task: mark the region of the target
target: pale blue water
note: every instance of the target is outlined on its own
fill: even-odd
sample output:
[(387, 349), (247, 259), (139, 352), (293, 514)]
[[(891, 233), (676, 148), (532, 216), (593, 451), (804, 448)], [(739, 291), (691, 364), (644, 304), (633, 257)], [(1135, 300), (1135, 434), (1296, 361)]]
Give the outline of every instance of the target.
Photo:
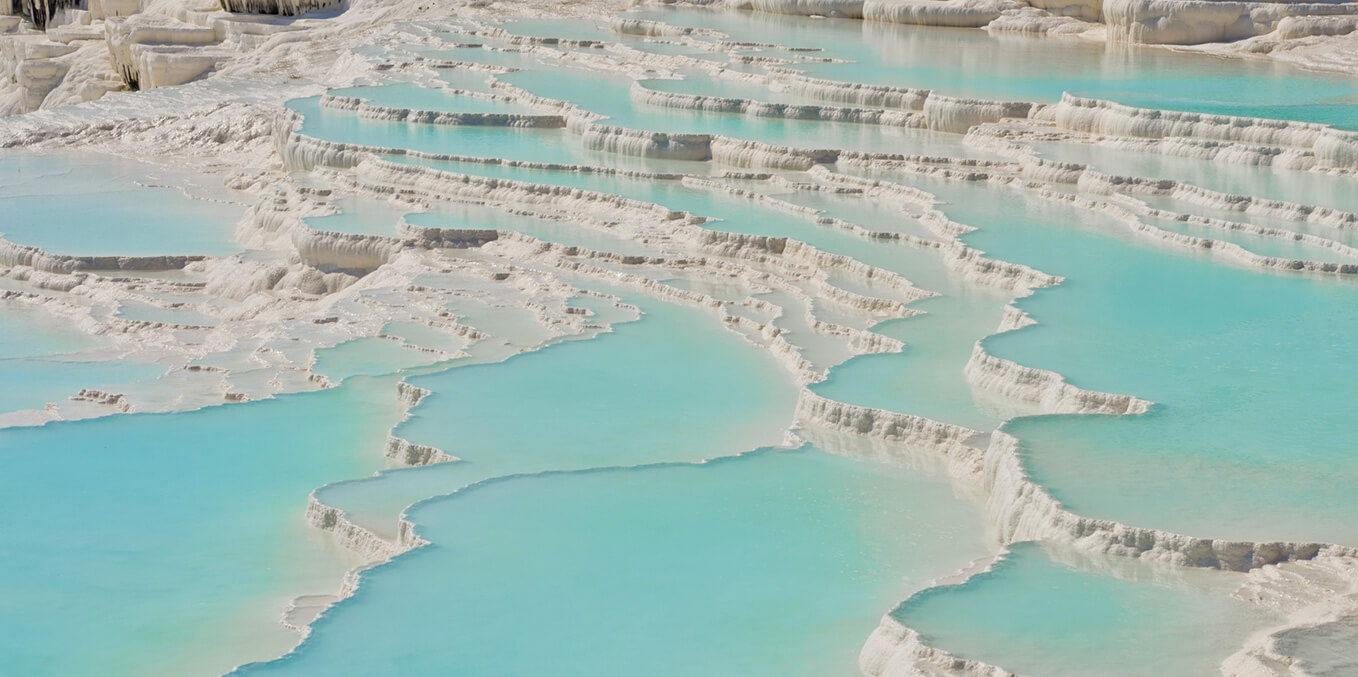
[(971, 354), (973, 343), (994, 331), (1000, 322), (1004, 302), (993, 295), (976, 294), (959, 297), (943, 297), (916, 302), (912, 307), (927, 312), (924, 316), (892, 321), (875, 327), (874, 331), (903, 341), (906, 345), (902, 353), (858, 356), (833, 369), (825, 382), (811, 386), (814, 392), (831, 399), (864, 406), (908, 413), (984, 431), (992, 430), (1002, 419), (1002, 413), (978, 402), (975, 394), (966, 386), (963, 370)]
[(473, 126), (449, 126), (397, 123), (363, 119), (349, 112), (322, 109), (318, 97), (290, 101), (287, 107), (304, 115), (306, 120), (299, 131), (305, 135), (326, 140), (388, 148), (418, 150), (422, 152), (533, 161), (570, 163), (589, 163), (604, 154), (590, 154), (562, 129), (516, 128)]
[[(434, 163), (438, 167), (466, 173), (608, 192), (720, 219), (702, 227), (731, 232), (789, 237), (899, 273), (923, 288), (945, 294), (950, 298), (918, 302), (913, 305), (929, 314), (888, 324), (880, 331), (909, 344), (904, 353), (855, 357), (811, 389), (821, 394), (850, 403), (916, 414), (952, 423), (989, 429), (999, 422), (994, 412), (980, 410), (961, 375), (974, 343), (996, 329), (1007, 295), (969, 285), (945, 266), (938, 253), (888, 241), (868, 240), (843, 231), (815, 225), (810, 218), (789, 214), (748, 199), (682, 186), (675, 182), (659, 182), (558, 171), (514, 169), (470, 163)], [(827, 215), (843, 218), (875, 230), (912, 230), (920, 226), (903, 216), (896, 220), (889, 211), (864, 205), (845, 207), (852, 198), (779, 193), (777, 197), (827, 209)], [(893, 292), (879, 290), (875, 295), (890, 298)]]
[(1358, 200), (1351, 189), (1353, 177), (1335, 176), (1321, 173), (1161, 155), (1147, 152), (1123, 150), (1081, 144), (1037, 142), (1031, 145), (1043, 156), (1057, 161), (1088, 164), (1105, 173), (1177, 180), (1230, 194), (1250, 195), (1351, 211), (1358, 210)]
[[(318, 495), (389, 537), (410, 502), (475, 487), (413, 508), (409, 516), (434, 545), (369, 573), (357, 595), (326, 616), (300, 653), (244, 672), (544, 674), (856, 674), (855, 655), (879, 617), (919, 587), (990, 551), (977, 508), (930, 478), (802, 447), (685, 466), (780, 442), (797, 395), (789, 374), (709, 314), (626, 292), (647, 314), (604, 335), (484, 365), (549, 339), (530, 314), (459, 297), (446, 308), (495, 336), (451, 367), (387, 339), (362, 339), (320, 351), (315, 370), (343, 383), (339, 389), (184, 414), (124, 417), (0, 433), (0, 512), (17, 518), (0, 539), (0, 663), (22, 674), (208, 674), (281, 654), (296, 639), (273, 624), (291, 594), (333, 592), (353, 559), (300, 519), (308, 491), (332, 481)], [(1069, 277), (1021, 303), (1042, 325), (985, 342), (994, 354), (1065, 373), (1077, 385), (1144, 396), (1160, 404), (1144, 418), (1040, 417), (1012, 422), (1035, 478), (1078, 513), (1215, 537), (1358, 541), (1351, 519), (1358, 469), (1347, 429), (1356, 311), (1351, 284), (1247, 270), (1140, 240), (1105, 218), (995, 188), (895, 177), (940, 193), (952, 218), (983, 228), (965, 239), (993, 256)], [(920, 86), (985, 97), (1053, 100), (1063, 91), (1184, 109), (1273, 115), (1352, 124), (1353, 82), (1280, 67), (1016, 36), (730, 13), (649, 9), (645, 16), (716, 27), (738, 38), (818, 46), (855, 64), (804, 64), (809, 74)], [(1195, 674), (1209, 672), (1260, 622), (1225, 595), (1236, 579), (1212, 572), (1145, 572), (1139, 563), (1081, 562), (1021, 545), (993, 574), (914, 598), (896, 612), (942, 647), (1031, 674)], [(908, 344), (903, 354), (849, 358), (813, 389), (828, 397), (990, 430), (1011, 410), (970, 391), (961, 373), (973, 343), (997, 327), (1005, 294), (979, 291), (947, 269), (936, 251), (858, 237), (740, 198), (669, 182), (465, 163), (429, 163), (456, 171), (612, 192), (719, 219), (709, 229), (793, 238), (897, 272), (944, 296), (914, 304), (929, 314), (876, 327)], [(546, 68), (541, 58), (460, 48), (451, 53), (531, 68), (506, 79), (648, 130), (713, 132), (795, 145), (965, 155), (959, 136), (712, 115), (632, 106), (625, 81)], [(567, 131), (386, 124), (319, 108), (315, 97), (288, 104), (307, 117), (302, 133), (350, 143), (478, 156), (712, 173), (710, 164), (658, 162), (585, 151)], [(567, 223), (457, 208), (407, 217), (416, 225), (506, 228), (552, 241), (618, 251), (637, 244)], [(434, 392), (395, 433), (445, 450), (463, 461), (373, 476), (388, 429), (400, 418), (390, 371)], [(0, 374), (26, 402), (48, 386), (70, 394), (23, 319), (12, 334), (0, 323)], [(1202, 171), (1182, 163), (1169, 169), (1212, 186), (1347, 205), (1346, 180), (1299, 181), (1232, 169)], [(0, 199), (97, 204), (53, 186), (77, 171), (46, 160), (0, 163)], [(782, 195), (874, 229), (929, 236), (913, 219), (851, 197)], [(312, 225), (350, 232), (390, 233), (404, 210), (354, 205)], [(47, 233), (102, 248), (142, 213), (117, 211), (71, 216), (106, 230)], [(177, 217), (136, 232), (145, 244), (199, 246), (204, 219)], [(518, 23), (524, 33), (646, 44), (588, 21)], [(391, 105), (458, 106), (439, 91), (403, 85), (354, 90)], [(833, 364), (837, 350), (792, 317), (779, 326)], [(422, 345), (463, 346), (416, 324), (395, 322), (385, 330)], [(115, 194), (135, 172), (111, 169), (90, 185)], [(697, 77), (672, 86), (694, 92), (735, 92), (727, 84)], [(837, 273), (829, 281), (859, 293), (891, 293)], [(1142, 170), (1126, 157), (1105, 157), (1109, 172)], [(492, 282), (450, 278), (443, 283), (484, 293)], [(481, 77), (453, 69), (444, 78), (452, 85)], [(1286, 241), (1250, 241), (1256, 247), (1284, 252)], [(624, 315), (593, 298), (582, 306)]]
[(0, 539), (0, 662), (13, 674), (40, 675), (214, 674), (250, 658), (262, 659), (286, 650), (297, 639), (275, 623), (287, 599), (294, 594), (332, 592), (353, 559), (302, 520), (308, 492), (319, 484), (368, 472), (378, 463), (386, 430), (398, 417), (393, 380), (361, 382), (335, 390), (171, 415), (135, 415), (0, 431), (0, 509), (8, 518)]
[(119, 392), (120, 385), (151, 380), (165, 373), (166, 367), (148, 363), (104, 360), (84, 360), (77, 358), (46, 357), (0, 358), (0, 413), (31, 409), (43, 409), (46, 404), (65, 400), (87, 387), (110, 392)]
[(1317, 540), (1358, 544), (1358, 531), (1349, 517), (1358, 480), (1358, 457), (1346, 422), (1350, 399), (1347, 385), (1358, 362), (1351, 336), (1358, 330), (1358, 287), (1335, 279), (1264, 273), (1211, 262), (1124, 235), (1103, 216), (989, 187), (990, 199), (978, 199), (977, 187), (914, 181), (953, 202), (943, 208), (952, 218), (981, 228), (964, 239), (995, 256), (1067, 277), (1067, 283), (1019, 302), (1041, 325), (987, 339), (990, 352), (1030, 366), (1058, 371), (1080, 387), (1135, 395), (1159, 403), (1150, 415), (1126, 417), (1049, 417), (1018, 420), (1006, 427), (1026, 443), (1031, 471), (1066, 506), (1081, 514), (1217, 538)]
[(1358, 231), (1335, 228), (1321, 224), (1313, 224), (1276, 217), (1203, 206), (1168, 196), (1137, 195), (1136, 199), (1140, 200), (1153, 207), (1176, 212), (1186, 213), (1271, 228), (1311, 234), (1330, 239), (1352, 246), (1358, 245)]
[(825, 103), (812, 97), (791, 92), (776, 92), (764, 86), (749, 82), (720, 79), (698, 71), (681, 72), (682, 79), (656, 79), (639, 81), (642, 86), (650, 90), (719, 97), (798, 105), (825, 105)]
[(1006, 100), (1057, 101), (1063, 92), (1156, 108), (1322, 122), (1348, 128), (1358, 128), (1358, 84), (1347, 78), (1260, 60), (1206, 58), (1154, 48), (1101, 44), (1079, 40), (1056, 40), (1005, 33), (832, 19), (814, 20), (763, 13), (664, 7), (635, 10), (628, 14), (683, 26), (712, 28), (739, 40), (823, 48), (821, 55), (846, 60), (850, 63), (810, 63), (797, 67), (812, 76), (848, 81), (931, 89), (947, 94)]
[(1341, 263), (1358, 263), (1358, 257), (1327, 247), (1298, 241), (1290, 236), (1278, 237), (1192, 224), (1182, 221), (1144, 216), (1143, 220), (1161, 229), (1182, 234), (1236, 244), (1249, 251), (1261, 255), (1286, 259)]
[(0, 304), (0, 413), (29, 409), (42, 409), (47, 403), (66, 399), (86, 387), (106, 389), (113, 385), (151, 379), (164, 373), (165, 367), (145, 363), (110, 360), (97, 360), (92, 356), (82, 356), (78, 353), (109, 346), (107, 340), (86, 334), (69, 326), (62, 320), (38, 310)]
[(1147, 676), (1216, 674), (1221, 661), (1239, 649), (1251, 633), (1279, 622), (1231, 596), (1231, 591), (1244, 580), (1239, 574), (1168, 567), (1115, 558), (1060, 551), (1049, 552), (1034, 543), (1017, 544), (990, 572), (980, 573), (960, 585), (932, 589), (916, 595), (892, 612), (893, 617), (921, 633), (926, 643), (962, 657), (985, 661), (1022, 674), (1043, 677), (1086, 675)]
[(538, 96), (571, 102), (586, 110), (606, 116), (605, 124), (646, 131), (712, 134), (784, 146), (928, 155), (980, 156), (984, 154), (962, 144), (959, 137), (942, 136), (913, 129), (877, 125), (750, 117), (740, 114), (716, 113), (634, 104), (629, 93), (631, 78), (557, 68), (549, 70), (525, 70), (498, 76), (500, 80), (516, 85)]
[(58, 316), (36, 309), (28, 308), (14, 304), (0, 305), (0, 357), (7, 358), (30, 357), (74, 352), (100, 346), (101, 340), (82, 332), (74, 331)]
[(307, 217), (302, 220), (311, 228), (327, 231), (395, 237), (398, 233), (398, 223), (411, 211), (409, 208), (399, 207), (385, 200), (352, 196), (341, 196), (325, 199), (326, 203), (339, 210), (338, 213), (315, 217)]
[(416, 443), (435, 446), (464, 461), (453, 464), (386, 473), (377, 478), (328, 487), (317, 495), (350, 513), (354, 519), (383, 532), (392, 531), (396, 515), (409, 503), (492, 477), (557, 470), (700, 459), (776, 443), (791, 420), (796, 393), (791, 379), (773, 360), (699, 310), (633, 298), (647, 314), (593, 340), (562, 343), (497, 364), (475, 365), (411, 379), (412, 384), (434, 391), (394, 434)]
[[(34, 155), (29, 153), (7, 152), (0, 155), (0, 181), (0, 236), (14, 243), (39, 247), (56, 254), (146, 256), (177, 254), (227, 255), (239, 249), (233, 240), (234, 227), (245, 211), (240, 206), (190, 198), (175, 189), (139, 186), (159, 179), (163, 172), (129, 160), (93, 154)], [(146, 209), (147, 202), (155, 202), (155, 210)]]
[(858, 647), (893, 601), (989, 550), (977, 536), (975, 514), (944, 485), (886, 466), (830, 456), (809, 447), (793, 451), (770, 450), (710, 463), (525, 476), (478, 486), (452, 497), (422, 504), (409, 515), (433, 545), (369, 574), (359, 594), (316, 623), (315, 639), (284, 661), (243, 669), (240, 674), (372, 674), (395, 668), (406, 674), (430, 674), (452, 666), (465, 675), (533, 674), (584, 675), (645, 673), (668, 675), (856, 675)]

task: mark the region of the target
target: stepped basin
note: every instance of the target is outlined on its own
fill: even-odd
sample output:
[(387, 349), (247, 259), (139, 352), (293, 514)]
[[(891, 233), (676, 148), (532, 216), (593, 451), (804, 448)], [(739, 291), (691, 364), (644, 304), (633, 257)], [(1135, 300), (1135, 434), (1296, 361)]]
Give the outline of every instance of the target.
[(520, 161), (573, 164), (620, 164), (655, 170), (678, 164), (691, 166), (695, 163), (679, 163), (636, 158), (623, 158), (615, 154), (585, 150), (577, 138), (559, 128), (490, 127), (477, 125), (459, 125), (455, 126), (369, 120), (349, 112), (322, 108), (317, 97), (290, 101), (287, 106), (305, 117), (299, 133), (322, 140), (382, 148), (412, 150), (426, 153), (495, 158)]
[(1162, 229), (1191, 236), (1236, 244), (1253, 253), (1290, 260), (1302, 260), (1344, 264), (1358, 264), (1358, 257), (1345, 251), (1296, 240), (1293, 236), (1278, 237), (1193, 224), (1183, 221), (1151, 217), (1141, 217), (1146, 222)]
[(333, 485), (317, 492), (322, 501), (345, 509), (353, 520), (382, 534), (393, 534), (396, 515), (409, 503), (494, 477), (559, 470), (703, 459), (729, 447), (734, 452), (779, 442), (791, 418), (796, 394), (791, 380), (774, 362), (701, 311), (631, 298), (648, 313), (593, 340), (565, 342), (497, 364), (474, 365), (411, 379), (412, 384), (434, 391), (395, 434), (414, 443), (435, 446), (462, 461), (423, 468), (385, 473), (374, 479)]
[(1229, 194), (1254, 196), (1358, 212), (1358, 198), (1352, 190), (1354, 177), (1227, 162), (1170, 156), (1146, 152), (1116, 149), (1081, 143), (1036, 142), (1031, 144), (1042, 156), (1056, 161), (1087, 164), (1106, 174), (1175, 180)]
[[(986, 553), (989, 547), (976, 536), (973, 508), (955, 499), (946, 485), (889, 466), (827, 455), (811, 446), (796, 450), (767, 450), (705, 463), (532, 475), (479, 485), (447, 499), (428, 502), (410, 512), (421, 534), (434, 544), (370, 574), (357, 596), (317, 622), (314, 638), (294, 654), (270, 665), (246, 667), (240, 674), (366, 674), (394, 664), (416, 673), (455, 663), (463, 674), (624, 674), (644, 664), (648, 673), (670, 675), (857, 675), (857, 650), (882, 613), (909, 591)], [(525, 609), (543, 617), (573, 620), (536, 627), (531, 642), (521, 642)], [(436, 598), (426, 594), (431, 584), (446, 592)]]
[(398, 235), (400, 222), (412, 209), (395, 205), (388, 200), (349, 195), (326, 198), (325, 203), (340, 211), (327, 215), (302, 219), (309, 227), (319, 230), (336, 232), (394, 237)]
[(975, 157), (987, 154), (963, 145), (958, 138), (930, 134), (918, 129), (885, 125), (754, 117), (736, 113), (715, 113), (634, 103), (630, 93), (631, 77), (560, 68), (549, 70), (526, 70), (499, 76), (500, 80), (520, 87), (538, 96), (570, 102), (583, 109), (607, 117), (601, 123), (635, 130), (688, 134), (711, 134), (781, 146), (816, 149), (829, 149), (921, 155), (957, 155)]
[(977, 200), (975, 186), (915, 183), (946, 196), (945, 211), (954, 219), (981, 229), (964, 236), (967, 242), (1005, 260), (1021, 262), (1068, 279), (1017, 303), (1040, 324), (986, 340), (987, 351), (1027, 366), (1056, 371), (1081, 388), (1133, 395), (1157, 403), (1148, 415), (1116, 417), (1058, 416), (1019, 420), (1006, 428), (1024, 442), (1030, 471), (1067, 507), (1080, 514), (1195, 535), (1248, 540), (1313, 540), (1358, 545), (1358, 533), (1347, 509), (1358, 480), (1358, 462), (1347, 421), (1348, 386), (1358, 354), (1345, 336), (1358, 329), (1358, 287), (1346, 280), (1253, 270), (1203, 258), (1125, 234), (1125, 228), (1098, 214), (1001, 190), (1002, 199)]
[(1358, 230), (1350, 229), (1339, 229), (1323, 223), (1313, 223), (1265, 214), (1200, 205), (1188, 200), (1175, 198), (1171, 196), (1147, 195), (1137, 195), (1136, 199), (1141, 201), (1153, 208), (1236, 222), (1258, 227), (1282, 230), (1314, 235), (1352, 246), (1358, 246)]
[(927, 314), (876, 325), (873, 331), (902, 341), (905, 345), (901, 353), (857, 356), (832, 369), (826, 381), (812, 386), (814, 392), (832, 400), (915, 415), (983, 431), (993, 430), (1007, 415), (1014, 413), (1016, 404), (995, 402), (984, 393), (973, 392), (966, 382), (964, 370), (975, 342), (995, 331), (999, 323), (1006, 298), (997, 293), (981, 293), (920, 300), (910, 306)]
[(818, 78), (936, 90), (942, 94), (997, 100), (1056, 102), (1064, 92), (1139, 106), (1175, 110), (1323, 122), (1350, 129), (1358, 128), (1358, 113), (1353, 105), (1358, 89), (1353, 79), (1260, 60), (1223, 59), (1156, 48), (1018, 35), (1012, 33), (837, 19), (814, 20), (760, 12), (716, 11), (703, 8), (659, 7), (634, 10), (626, 16), (719, 31), (736, 40), (823, 49), (815, 55), (847, 62), (798, 64), (797, 69)]
[(719, 52), (692, 45), (668, 42), (645, 41), (628, 43), (632, 47), (644, 52), (673, 56), (686, 56), (704, 60), (725, 63), (729, 60), (729, 56), (723, 52)]
[[(538, 63), (538, 57), (523, 51), (521, 47), (508, 45), (496, 48), (489, 45), (475, 47), (461, 47), (421, 50), (420, 55), (433, 60), (471, 63), (500, 68), (518, 68)], [(455, 87), (480, 91), (485, 90), (484, 81), (491, 73), (477, 70), (441, 69), (436, 78)], [(470, 42), (486, 42), (479, 38), (469, 38)], [(474, 83), (479, 86), (467, 86)]]
[[(812, 386), (816, 392), (845, 402), (921, 415), (963, 425), (992, 428), (1001, 411), (1012, 411), (1013, 404), (988, 403), (986, 412), (978, 411), (976, 401), (961, 375), (975, 341), (994, 331), (1010, 294), (971, 285), (946, 266), (939, 252), (888, 241), (869, 240), (835, 228), (814, 225), (811, 218), (784, 212), (753, 200), (667, 182), (647, 181), (579, 173), (513, 169), (468, 163), (439, 164), (449, 170), (609, 192), (719, 219), (702, 224), (704, 228), (729, 232), (795, 238), (828, 252), (845, 255), (902, 274), (919, 287), (944, 294), (946, 298), (921, 301), (913, 305), (929, 314), (883, 325), (878, 330), (908, 343), (904, 353), (854, 357), (824, 383)], [(827, 213), (869, 228), (889, 230), (890, 209), (872, 207), (865, 198), (804, 192), (786, 193), (772, 190), (777, 197), (817, 207), (835, 207)], [(834, 283), (868, 295), (892, 298), (896, 292), (834, 279)], [(793, 342), (817, 338), (804, 331)], [(912, 223), (902, 216), (903, 227)], [(832, 359), (824, 367), (840, 361)]]
[(844, 220), (874, 232), (897, 233), (927, 240), (939, 240), (938, 234), (923, 224), (915, 216), (905, 213), (899, 206), (887, 204), (859, 195), (846, 195), (817, 191), (794, 191), (776, 196), (792, 203), (824, 211), (824, 216)]
[(1278, 620), (1230, 596), (1244, 578), (1239, 574), (1178, 568), (1023, 543), (1015, 545), (990, 569), (960, 584), (931, 589), (915, 595), (890, 614), (895, 620), (921, 633), (924, 643), (962, 657), (1000, 665), (1019, 674), (1047, 677), (1085, 675), (1136, 676), (1217, 674), (1221, 662), (1237, 650), (1251, 633), (1275, 624)]
[(590, 227), (570, 221), (515, 213), (501, 209), (477, 205), (443, 204), (435, 211), (413, 214), (406, 217), (407, 224), (422, 228), (451, 229), (463, 228), (488, 229), (519, 233), (549, 242), (592, 250), (628, 255), (654, 255), (656, 250), (630, 237), (612, 233), (601, 227)]
[(683, 78), (642, 80), (638, 84), (649, 90), (701, 96), (750, 100), (780, 104), (814, 106), (826, 105), (824, 101), (794, 92), (779, 92), (758, 84), (715, 77), (699, 71), (680, 72)]

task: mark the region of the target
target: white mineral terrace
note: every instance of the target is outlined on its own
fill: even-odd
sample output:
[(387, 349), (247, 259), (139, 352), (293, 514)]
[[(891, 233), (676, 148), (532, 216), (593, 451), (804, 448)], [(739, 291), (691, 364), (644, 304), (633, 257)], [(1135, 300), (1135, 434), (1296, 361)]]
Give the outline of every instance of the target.
[[(34, 312), (91, 342), (61, 359), (150, 368), (142, 378), (80, 377), (61, 396), (0, 411), (0, 430), (20, 430), (62, 421), (205, 410), (338, 388), (372, 362), (387, 365), (398, 415), (367, 471), (459, 463), (461, 452), (403, 438), (396, 429), (436, 395), (411, 378), (465, 365), (493, 365), (575, 341), (595, 340), (644, 315), (637, 298), (689, 307), (773, 358), (797, 390), (783, 446), (811, 444), (938, 474), (979, 510), (995, 550), (1032, 541), (1160, 567), (1233, 571), (1240, 581), (1233, 596), (1278, 621), (1251, 636), (1219, 666), (1228, 675), (1348, 674), (1354, 649), (1330, 673), (1312, 657), (1315, 646), (1344, 646), (1358, 616), (1358, 545), (1303, 538), (1253, 541), (1125, 523), (1072, 509), (1031, 470), (1022, 441), (1005, 427), (1019, 415), (1156, 416), (1158, 405), (1142, 393), (1098, 392), (1065, 375), (990, 353), (988, 339), (1043, 323), (1016, 304), (1073, 282), (968, 243), (976, 229), (928, 187), (945, 183), (969, 194), (1005, 195), (1089, 216), (1084, 229), (1237, 273), (1346, 285), (1358, 272), (1358, 203), (1348, 199), (1358, 167), (1358, 132), (1331, 124), (1136, 106), (1069, 93), (1043, 101), (921, 86), (833, 78), (805, 67), (835, 62), (808, 44), (756, 44), (707, 28), (631, 16), (622, 2), (452, 2), (276, 0), (62, 2), (40, 29), (27, 2), (0, 6), (0, 239), (0, 310)], [(1296, 65), (1353, 76), (1358, 67), (1358, 4), (1201, 0), (681, 0), (684, 12), (773, 13), (801, 23), (833, 19), (1019, 34), (1056, 44), (1143, 43), (1178, 47), (1108, 47), (1176, 57)], [(836, 400), (827, 389), (836, 368), (857, 358), (910, 356), (911, 340), (887, 335), (892, 321), (947, 315), (937, 304), (960, 298), (987, 305), (997, 322), (953, 347), (952, 379), (996, 424), (983, 426)], [(149, 225), (105, 215), (110, 230), (50, 243), (22, 222), (63, 198), (57, 178), (27, 168), (47, 158), (69, 158), (110, 182), (93, 194), (137, 203), (137, 190), (172, 189), (191, 203), (233, 207), (225, 254), (191, 238), (173, 250), (115, 251), (107, 232)], [(368, 571), (429, 544), (407, 508), (378, 525), (327, 499), (363, 477), (355, 474), (318, 486), (278, 521), (301, 520), (352, 552), (324, 590), (296, 589), (272, 611), (306, 648), (314, 622), (363, 587)], [(1011, 668), (951, 653), (883, 608), (880, 627), (861, 639), (858, 668), (868, 675), (1009, 675)], [(557, 71), (610, 82), (571, 100), (523, 74)], [(958, 586), (992, 569), (986, 558), (933, 585)], [(1241, 190), (1261, 176), (1279, 177), (1277, 192)], [(223, 668), (280, 657), (234, 654)], [(583, 37), (563, 27), (595, 22)], [(115, 158), (137, 169), (107, 169)], [(605, 106), (632, 106), (632, 118)]]

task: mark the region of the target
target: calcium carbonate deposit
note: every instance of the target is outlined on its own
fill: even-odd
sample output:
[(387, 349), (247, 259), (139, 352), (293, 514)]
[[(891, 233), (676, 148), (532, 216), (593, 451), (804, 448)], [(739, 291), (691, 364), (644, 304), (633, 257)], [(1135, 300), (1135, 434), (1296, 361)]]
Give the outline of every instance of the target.
[(1358, 445), (1352, 435), (1358, 360), (1358, 3), (1206, 0), (605, 0), (0, 0), (0, 675), (490, 675), (1255, 676), (1358, 675)]

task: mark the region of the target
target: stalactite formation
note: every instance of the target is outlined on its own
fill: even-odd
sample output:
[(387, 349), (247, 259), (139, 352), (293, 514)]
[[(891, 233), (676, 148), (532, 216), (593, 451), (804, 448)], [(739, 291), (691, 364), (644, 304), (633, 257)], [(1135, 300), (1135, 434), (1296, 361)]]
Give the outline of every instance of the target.
[(340, 5), (344, 0), (219, 0), (221, 8), (228, 12), (293, 16)]

